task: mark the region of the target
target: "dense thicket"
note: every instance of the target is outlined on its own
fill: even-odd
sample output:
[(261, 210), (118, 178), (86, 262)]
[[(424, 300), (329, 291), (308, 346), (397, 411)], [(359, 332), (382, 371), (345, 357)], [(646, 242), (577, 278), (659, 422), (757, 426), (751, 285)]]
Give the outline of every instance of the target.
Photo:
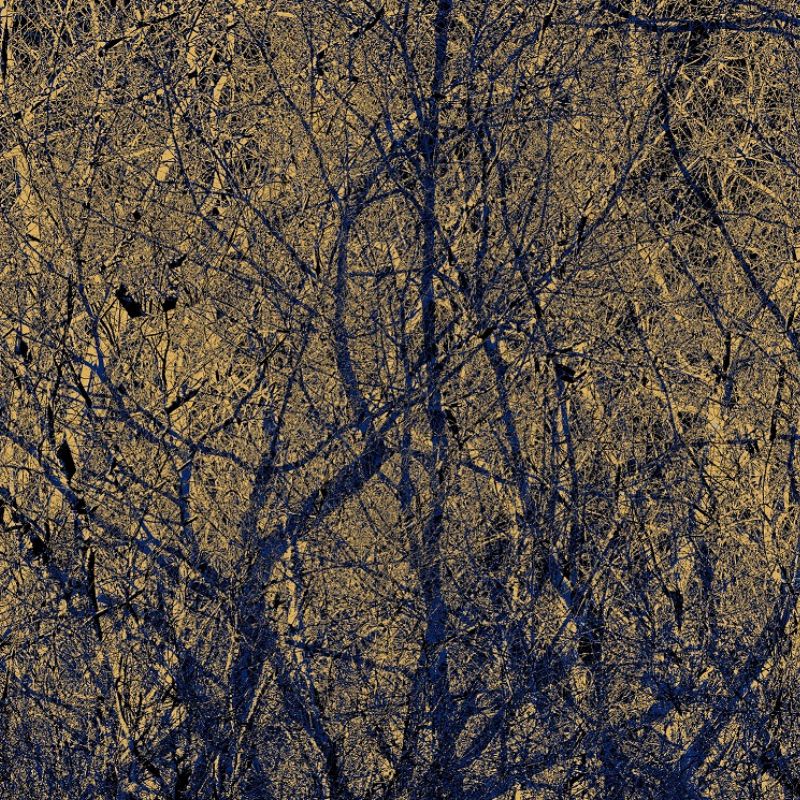
[(800, 796), (797, 605), (800, 580), (797, 478), (800, 260), (800, 20), (793, 2), (409, 0), (0, 0), (0, 795), (9, 800), (256, 800), (525, 800), (557, 798), (779, 798)]

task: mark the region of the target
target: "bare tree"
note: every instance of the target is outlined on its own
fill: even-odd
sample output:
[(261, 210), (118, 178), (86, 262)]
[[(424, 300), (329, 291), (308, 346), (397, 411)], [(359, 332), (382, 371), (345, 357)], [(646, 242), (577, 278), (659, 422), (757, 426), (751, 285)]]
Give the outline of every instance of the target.
[(169, 2), (0, 0), (0, 531), (0, 774), (4, 797), (397, 800), (799, 796), (796, 654), (800, 551), (797, 523), (798, 237), (797, 47), (800, 23), (792, 3), (666, 1), (603, 2), (196, 0)]

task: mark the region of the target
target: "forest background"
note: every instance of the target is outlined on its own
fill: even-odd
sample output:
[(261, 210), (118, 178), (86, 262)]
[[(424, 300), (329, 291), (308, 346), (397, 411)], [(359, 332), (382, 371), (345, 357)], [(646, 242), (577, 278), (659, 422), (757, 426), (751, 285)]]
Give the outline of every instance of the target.
[(800, 578), (796, 463), (800, 337), (798, 332), (800, 23), (796, 3), (728, 0), (427, 0), (181, 0), (0, 0), (0, 795), (9, 800), (247, 800), (430, 800), (800, 797), (797, 606)]

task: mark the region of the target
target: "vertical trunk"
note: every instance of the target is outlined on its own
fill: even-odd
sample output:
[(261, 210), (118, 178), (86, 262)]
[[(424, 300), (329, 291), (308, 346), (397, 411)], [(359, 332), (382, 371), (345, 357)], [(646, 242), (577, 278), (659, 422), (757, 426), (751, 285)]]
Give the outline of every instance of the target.
[(434, 279), (437, 268), (436, 230), (437, 154), (440, 133), (439, 102), (442, 93), (447, 57), (448, 37), (452, 4), (451, 0), (439, 0), (434, 26), (435, 58), (429, 103), (420, 135), (420, 145), (424, 167), (422, 179), (423, 201), (422, 215), (423, 257), (420, 291), (421, 295), (424, 362), (427, 395), (426, 412), (431, 438), (428, 474), (431, 508), (423, 529), (420, 577), (426, 609), (425, 651), (430, 710), (434, 738), (432, 762), (427, 780), (429, 796), (436, 798), (454, 798), (460, 796), (460, 779), (452, 770), (455, 750), (454, 705), (450, 689), (450, 666), (447, 648), (448, 630), (448, 612), (442, 585), (442, 540), (445, 510), (448, 448), (446, 421), (441, 398), (441, 371), (437, 341), (437, 314)]

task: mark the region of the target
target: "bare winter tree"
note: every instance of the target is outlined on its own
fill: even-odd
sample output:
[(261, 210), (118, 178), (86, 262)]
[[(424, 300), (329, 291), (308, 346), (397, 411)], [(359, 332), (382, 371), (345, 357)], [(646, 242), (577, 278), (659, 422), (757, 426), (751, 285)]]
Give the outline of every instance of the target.
[(228, 800), (474, 800), (798, 797), (800, 539), (796, 469), (800, 380), (800, 158), (800, 17), (793, 2), (408, 0), (0, 0), (0, 795), (5, 798)]

